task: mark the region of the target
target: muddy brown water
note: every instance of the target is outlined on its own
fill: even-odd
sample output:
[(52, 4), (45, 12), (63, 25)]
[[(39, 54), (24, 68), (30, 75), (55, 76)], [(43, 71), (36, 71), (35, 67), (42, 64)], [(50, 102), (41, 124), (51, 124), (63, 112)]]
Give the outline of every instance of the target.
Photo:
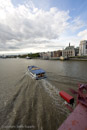
[[(69, 88), (73, 88), (77, 91), (77, 84), (80, 83), (87, 83), (87, 62), (81, 61), (82, 62), (74, 61), (63, 61), (65, 62), (59, 61), (54, 61), (36, 60), (16, 59), (0, 59), (0, 128), (1, 130), (6, 129), (11, 130), (9, 129), (18, 130), (24, 129), (23, 130), (29, 129), (34, 130), (57, 130), (59, 126), (60, 126), (70, 113), (68, 109), (65, 106), (65, 102), (59, 95), (59, 91), (63, 90), (67, 92), (72, 95), (70, 92)], [(39, 80), (35, 80), (31, 78), (27, 70), (27, 65), (35, 65), (42, 68), (46, 71), (47, 77), (46, 79)], [(74, 95), (75, 99), (77, 98)]]

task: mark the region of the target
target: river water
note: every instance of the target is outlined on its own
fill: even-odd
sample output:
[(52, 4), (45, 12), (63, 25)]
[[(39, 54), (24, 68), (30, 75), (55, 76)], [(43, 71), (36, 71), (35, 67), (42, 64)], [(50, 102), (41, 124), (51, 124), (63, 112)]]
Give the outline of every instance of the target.
[[(10, 130), (19, 130), (23, 129), (24, 130), (28, 129), (35, 130), (57, 130), (59, 126), (60, 126), (70, 113), (69, 111), (65, 106), (65, 102), (59, 95), (59, 91), (63, 90), (72, 95), (72, 94), (69, 89), (72, 88), (76, 90), (78, 89), (78, 83), (87, 83), (87, 62), (85, 61), (59, 61), (41, 60), (13, 59), (0, 59), (0, 130), (6, 129)], [(32, 79), (29, 75), (26, 67), (30, 65), (34, 65), (44, 69), (45, 70), (47, 75), (47, 79), (37, 80)], [(76, 100), (76, 96), (74, 96), (75, 98)]]

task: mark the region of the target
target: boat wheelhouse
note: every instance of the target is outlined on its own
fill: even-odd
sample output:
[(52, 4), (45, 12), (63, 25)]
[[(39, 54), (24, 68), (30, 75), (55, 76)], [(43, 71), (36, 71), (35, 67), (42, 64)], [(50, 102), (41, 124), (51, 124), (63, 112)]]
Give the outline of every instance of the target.
[(28, 71), (29, 71), (31, 76), (33, 77), (31, 78), (37, 79), (41, 79), (46, 78), (46, 75), (44, 70), (35, 66), (28, 66)]

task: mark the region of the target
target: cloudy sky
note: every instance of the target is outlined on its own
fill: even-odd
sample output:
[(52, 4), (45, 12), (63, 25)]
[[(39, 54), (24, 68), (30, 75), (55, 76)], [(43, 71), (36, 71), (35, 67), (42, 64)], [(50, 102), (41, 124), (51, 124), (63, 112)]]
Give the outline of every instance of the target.
[(0, 54), (24, 53), (37, 52), (49, 51), (61, 49), (65, 48), (69, 43), (69, 42), (76, 47), (79, 46), (80, 41), (84, 39), (85, 40), (87, 40), (87, 0), (0, 0)]

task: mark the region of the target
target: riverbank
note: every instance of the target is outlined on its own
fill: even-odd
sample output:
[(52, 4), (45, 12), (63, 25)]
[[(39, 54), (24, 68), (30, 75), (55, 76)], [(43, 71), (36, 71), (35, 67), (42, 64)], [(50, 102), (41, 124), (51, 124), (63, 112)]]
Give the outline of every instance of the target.
[[(44, 59), (40, 58), (41, 60), (54, 60), (67, 61), (87, 61), (87, 59), (81, 58), (66, 58), (60, 59), (58, 56), (57, 58), (53, 57), (55, 58)], [(38, 58), (38, 59), (39, 59), (39, 58)]]
[(83, 59), (75, 58), (69, 58), (69, 60), (76, 61), (87, 61), (87, 59)]
[(78, 61), (87, 61), (87, 56), (77, 56), (73, 57), (70, 57), (69, 60)]
[(55, 57), (43, 58), (45, 59), (41, 58), (41, 59), (46, 60), (59, 60), (63, 61), (67, 60), (78, 61), (87, 61), (87, 56), (80, 56), (68, 57), (64, 57), (60, 56), (62, 57)]

